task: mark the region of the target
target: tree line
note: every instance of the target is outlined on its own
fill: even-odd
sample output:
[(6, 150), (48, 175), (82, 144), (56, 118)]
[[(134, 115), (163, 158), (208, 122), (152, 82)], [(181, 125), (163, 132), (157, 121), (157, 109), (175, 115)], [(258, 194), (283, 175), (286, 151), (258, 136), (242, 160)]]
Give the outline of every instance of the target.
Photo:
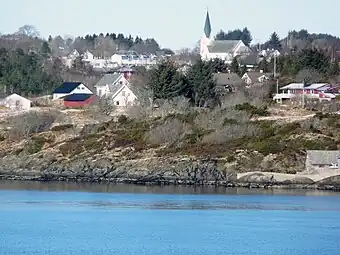
[(19, 48), (15, 50), (8, 50), (4, 48), (0, 48), (0, 87), (4, 93), (17, 93), (21, 95), (39, 95), (54, 91), (52, 90), (61, 84), (61, 79), (57, 76), (46, 72), (43, 67), (44, 63), (44, 59), (39, 54), (33, 53), (26, 53), (21, 49)]
[[(275, 31), (271, 33), (267, 41), (261, 44), (257, 44), (253, 45), (255, 50), (262, 49), (268, 49), (282, 50), (285, 46), (289, 48), (295, 48), (296, 50), (300, 50), (304, 48), (309, 48), (313, 47), (325, 49), (329, 50), (330, 48), (335, 49), (340, 49), (340, 38), (328, 34), (320, 33), (309, 33), (306, 29), (302, 29), (299, 31), (293, 30), (288, 32), (288, 34), (284, 39), (280, 39), (278, 35)], [(215, 35), (215, 40), (242, 40), (246, 46), (251, 46), (252, 40), (253, 42), (253, 37), (249, 29), (246, 27), (242, 29), (238, 29), (230, 30), (227, 32), (221, 30)]]

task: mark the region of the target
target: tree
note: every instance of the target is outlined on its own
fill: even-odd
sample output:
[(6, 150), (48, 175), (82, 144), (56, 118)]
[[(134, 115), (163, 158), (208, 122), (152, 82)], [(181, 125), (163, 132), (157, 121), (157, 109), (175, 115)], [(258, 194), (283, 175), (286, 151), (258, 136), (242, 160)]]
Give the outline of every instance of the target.
[(267, 73), (269, 70), (268, 66), (268, 62), (264, 57), (259, 64), (258, 69), (261, 70), (265, 73)]
[(252, 36), (250, 32), (246, 26), (245, 29), (244, 27), (242, 31), (242, 35), (240, 39), (241, 40), (242, 40), (245, 45), (249, 47), (252, 41)]
[(213, 73), (217, 73), (222, 72), (222, 73), (227, 72), (228, 66), (223, 60), (219, 58), (216, 58), (212, 60), (208, 63), (211, 65), (212, 71)]
[(213, 74), (212, 69), (210, 64), (199, 59), (190, 69), (187, 74), (188, 88), (187, 93), (188, 91), (187, 97), (190, 97), (195, 106), (202, 107), (212, 106), (219, 102), (216, 93), (216, 83), (213, 78)]
[(279, 36), (278, 36), (276, 32), (273, 32), (270, 37), (269, 41), (265, 44), (266, 46), (266, 48), (278, 50), (281, 50), (282, 46), (280, 42)]
[(246, 46), (250, 46), (251, 40), (252, 42), (252, 37), (250, 32), (246, 26), (243, 30), (238, 29), (232, 30), (231, 30), (226, 33), (222, 30), (221, 30), (216, 34), (215, 39), (216, 40), (242, 40), (243, 42)]
[(40, 50), (40, 54), (45, 58), (49, 57), (51, 53), (51, 49), (49, 45), (45, 40), (42, 45)]
[(182, 75), (177, 70), (177, 68), (173, 62), (169, 61), (165, 61), (158, 66), (158, 67), (151, 71), (150, 79), (148, 85), (148, 87), (152, 92), (154, 99), (170, 99), (185, 94), (186, 84)]
[(247, 71), (247, 67), (248, 66), (244, 65), (241, 67), (240, 74), (242, 77)]
[(333, 61), (330, 66), (329, 73), (330, 76), (333, 77), (331, 76), (335, 76), (339, 75), (339, 63), (337, 61)]
[(240, 67), (238, 61), (236, 57), (234, 57), (231, 63), (230, 68), (231, 72), (238, 74), (240, 73)]
[(295, 78), (297, 82), (300, 82), (304, 84), (304, 86), (306, 86), (316, 82), (318, 82), (320, 81), (321, 75), (317, 70), (310, 68), (305, 68), (298, 72), (298, 73)]
[(25, 25), (21, 27), (20, 27), (17, 32), (16, 34), (18, 35), (31, 37), (35, 38), (33, 37), (39, 37), (40, 35), (39, 31), (33, 26), (31, 25)]

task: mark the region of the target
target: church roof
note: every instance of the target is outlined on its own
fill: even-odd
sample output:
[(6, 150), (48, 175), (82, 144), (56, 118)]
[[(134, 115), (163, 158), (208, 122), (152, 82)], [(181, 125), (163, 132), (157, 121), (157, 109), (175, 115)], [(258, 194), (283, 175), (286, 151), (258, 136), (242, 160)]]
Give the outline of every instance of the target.
[(209, 52), (212, 53), (231, 53), (239, 43), (241, 41), (239, 40), (215, 40), (217, 41), (212, 41), (210, 45), (208, 45)]
[(204, 32), (206, 37), (209, 38), (210, 38), (211, 32), (211, 26), (210, 21), (209, 12), (207, 11), (205, 23), (204, 28)]

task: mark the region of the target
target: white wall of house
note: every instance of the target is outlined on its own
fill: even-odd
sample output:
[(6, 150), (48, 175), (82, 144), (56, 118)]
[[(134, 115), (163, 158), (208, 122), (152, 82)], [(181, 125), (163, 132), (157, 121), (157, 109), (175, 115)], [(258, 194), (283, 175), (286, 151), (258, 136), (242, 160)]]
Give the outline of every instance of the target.
[(29, 110), (31, 107), (31, 101), (15, 93), (5, 98), (5, 106), (13, 110)]
[(83, 60), (86, 61), (92, 61), (94, 59), (94, 55), (89, 51), (86, 51), (83, 56)]
[[(100, 97), (109, 96), (110, 94), (109, 85), (111, 85), (112, 84), (107, 84), (103, 86), (95, 86), (96, 90), (96, 95)], [(129, 83), (125, 78), (123, 75), (119, 75), (121, 76), (115, 81), (113, 85), (119, 84), (128, 85), (129, 85)]]
[(133, 104), (137, 97), (136, 96), (129, 88), (129, 87), (125, 85), (123, 88), (114, 95), (112, 97), (113, 104), (117, 106), (125, 107)]

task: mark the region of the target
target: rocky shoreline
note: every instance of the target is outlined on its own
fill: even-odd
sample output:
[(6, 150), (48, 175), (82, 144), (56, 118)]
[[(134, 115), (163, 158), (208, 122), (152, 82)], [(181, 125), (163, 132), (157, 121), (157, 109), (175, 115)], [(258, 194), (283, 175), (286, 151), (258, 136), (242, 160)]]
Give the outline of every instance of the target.
[(312, 184), (307, 184), (287, 182), (280, 182), (282, 183), (274, 182), (271, 183), (267, 182), (248, 182), (226, 181), (201, 181), (197, 182), (188, 180), (168, 180), (164, 179), (146, 180), (123, 178), (98, 178), (76, 177), (57, 177), (28, 176), (0, 175), (0, 180), (30, 181), (35, 182), (63, 182), (86, 183), (110, 183), (119, 184), (150, 185), (155, 185), (159, 186), (170, 185), (177, 186), (181, 185), (186, 186), (214, 186), (230, 188), (238, 188), (261, 189), (294, 189), (315, 190), (340, 191), (340, 184), (320, 184), (316, 183)]

